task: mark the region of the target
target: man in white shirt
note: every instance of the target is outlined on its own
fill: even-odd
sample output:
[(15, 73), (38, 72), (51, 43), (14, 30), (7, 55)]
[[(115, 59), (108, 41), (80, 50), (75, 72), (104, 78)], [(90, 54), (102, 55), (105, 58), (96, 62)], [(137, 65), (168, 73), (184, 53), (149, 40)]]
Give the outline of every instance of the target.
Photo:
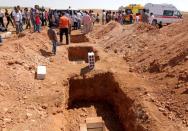
[(105, 10), (103, 10), (102, 15), (102, 24), (104, 25), (106, 22), (106, 14)]
[(90, 31), (94, 30), (93, 29), (94, 24), (96, 20), (95, 15), (96, 14), (92, 13), (90, 14), (91, 22), (90, 27)]
[(19, 12), (19, 11), (16, 7), (14, 13), (13, 11), (14, 22), (16, 26), (16, 33), (18, 34), (22, 31), (21, 27), (22, 28), (21, 26), (22, 16), (21, 12)]
[(152, 13), (150, 13), (149, 22), (151, 24), (153, 24), (154, 16), (154, 14)]
[(78, 29), (82, 28), (81, 27), (82, 19), (83, 17), (80, 11), (77, 12), (78, 24)]
[(139, 14), (136, 14), (136, 21), (134, 22), (139, 23), (140, 19), (140, 18)]
[(88, 13), (86, 11), (86, 15), (84, 15), (82, 20), (83, 22), (83, 33), (86, 34), (90, 32), (90, 28), (92, 23), (92, 20)]
[(75, 12), (72, 16), (72, 18), (74, 25), (74, 30), (77, 30), (78, 28), (78, 17), (76, 13)]

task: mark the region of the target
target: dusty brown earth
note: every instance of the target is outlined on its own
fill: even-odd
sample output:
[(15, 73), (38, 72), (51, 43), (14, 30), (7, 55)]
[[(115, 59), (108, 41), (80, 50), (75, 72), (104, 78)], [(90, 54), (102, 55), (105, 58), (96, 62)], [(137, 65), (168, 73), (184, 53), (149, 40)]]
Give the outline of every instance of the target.
[[(162, 29), (158, 29), (149, 25), (145, 24), (132, 25), (123, 27), (116, 23), (111, 23), (94, 31), (94, 35), (93, 38), (99, 39), (98, 43), (103, 46), (106, 52), (113, 52), (124, 59), (129, 65), (129, 71), (138, 73), (148, 80), (153, 83), (153, 87), (155, 87), (154, 93), (158, 99), (156, 105), (162, 109), (161, 112), (170, 119), (177, 122), (183, 122), (187, 127), (187, 121), (188, 115), (187, 111), (188, 107), (188, 95), (187, 97), (188, 91), (188, 46), (187, 25), (188, 27), (187, 15), (184, 16), (184, 21), (166, 26)], [(113, 25), (113, 29), (109, 32), (107, 29), (111, 28)], [(102, 40), (100, 39), (102, 35)]]
[[(96, 25), (92, 33), (86, 36), (88, 38), (78, 36), (79, 40), (74, 39), (74, 44), (58, 46), (57, 55), (52, 57), (51, 52), (51, 46), (46, 34), (46, 28), (40, 33), (32, 33), (25, 31), (26, 36), (18, 38), (15, 34), (10, 38), (5, 40), (2, 46), (0, 46), (0, 131), (79, 131), (79, 124), (84, 122), (86, 117), (102, 116), (107, 130), (112, 131), (184, 131), (188, 130), (188, 91), (187, 87), (188, 81), (188, 44), (187, 29), (188, 23), (186, 19), (185, 21), (167, 26), (159, 30), (149, 25), (142, 24), (126, 26), (122, 26), (117, 23), (112, 22), (104, 26)], [(94, 51), (98, 59), (94, 70), (89, 70), (87, 66), (87, 58), (85, 51)], [(38, 65), (47, 65), (47, 71), (46, 79), (41, 81), (36, 79), (35, 73)], [(73, 32), (74, 36), (80, 32)]]

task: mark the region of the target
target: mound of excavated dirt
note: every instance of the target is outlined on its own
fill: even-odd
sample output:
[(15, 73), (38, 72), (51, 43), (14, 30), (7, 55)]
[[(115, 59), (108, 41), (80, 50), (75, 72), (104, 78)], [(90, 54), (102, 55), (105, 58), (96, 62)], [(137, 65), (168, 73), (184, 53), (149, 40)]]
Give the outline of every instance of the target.
[[(187, 41), (188, 41), (188, 37), (186, 37), (187, 32), (186, 27), (188, 26), (188, 22), (182, 22), (180, 23), (172, 24), (172, 25), (164, 27), (163, 29), (159, 30), (152, 26), (147, 24), (141, 24), (125, 27), (124, 29), (120, 30), (118, 34), (112, 34), (108, 37), (107, 35), (105, 38), (101, 39), (100, 44), (102, 44), (107, 52), (112, 50), (112, 51), (122, 56), (128, 61), (131, 63), (137, 63), (136, 68), (139, 72), (161, 72), (166, 67), (170, 66), (174, 67), (181, 64), (186, 64), (186, 57), (188, 54), (187, 50), (188, 46)], [(113, 28), (117, 31), (119, 29)], [(179, 28), (175, 28), (175, 26), (177, 27)], [(181, 25), (180, 27), (178, 26)], [(178, 32), (176, 33), (173, 32)], [(161, 66), (159, 67), (156, 66)], [(155, 69), (152, 68), (157, 68)]]
[[(48, 130), (50, 127), (50, 122), (55, 123), (53, 118), (48, 119), (47, 116), (53, 112), (56, 112), (58, 104), (61, 103), (61, 91), (55, 93), (55, 91), (49, 90), (48, 85), (54, 88), (54, 90), (58, 88), (62, 88), (62, 85), (59, 86), (57, 82), (58, 80), (55, 75), (51, 80), (50, 75), (47, 77), (48, 81), (37, 81), (35, 78), (35, 72), (38, 65), (44, 65), (48, 66), (47, 70), (47, 74), (50, 72), (49, 65), (51, 62), (50, 54), (51, 48), (48, 38), (46, 34), (46, 30), (44, 30), (40, 33), (35, 33), (31, 34), (26, 32), (25, 36), (19, 38), (14, 36), (9, 39), (5, 40), (0, 48), (0, 110), (0, 130)], [(56, 130), (58, 129), (52, 126), (50, 130)], [(36, 126), (39, 125), (46, 128), (40, 128)], [(65, 61), (64, 56), (60, 59)], [(55, 68), (53, 71), (55, 72)], [(56, 82), (53, 84), (51, 83)], [(55, 85), (55, 87), (52, 86)]]
[(99, 39), (106, 36), (107, 35), (108, 35), (112, 32), (116, 32), (116, 31), (121, 29), (121, 25), (118, 23), (113, 21), (103, 26), (99, 26), (101, 27), (99, 28), (94, 29), (92, 33), (89, 35), (92, 36), (97, 39)]
[[(30, 66), (31, 64), (36, 67), (39, 64), (48, 64), (49, 62), (48, 58), (46, 58), (49, 54), (50, 56), (50, 52), (46, 52), (45, 50), (47, 50), (51, 48), (48, 38), (44, 35), (47, 35), (43, 31), (40, 35), (36, 34), (31, 34), (27, 33), (26, 36), (25, 36), (21, 38), (14, 37), (6, 41), (6, 43), (1, 48), (1, 52), (0, 59), (3, 60), (4, 60), (5, 63), (13, 63), (9, 61), (22, 61), (24, 60), (24, 65), (26, 66)], [(6, 57), (11, 57), (11, 59), (4, 59)], [(21, 63), (23, 62), (19, 62)]]
[(162, 84), (163, 86), (162, 88), (158, 88), (159, 92), (157, 93), (165, 97), (160, 97), (163, 101), (166, 100), (162, 104), (165, 109), (166, 106), (166, 110), (170, 112), (174, 112), (175, 116), (179, 119), (183, 121), (183, 123), (188, 125), (188, 120), (184, 118), (188, 118), (188, 114), (186, 110), (188, 109), (187, 96), (188, 88), (187, 90), (188, 82), (188, 31), (187, 29), (188, 25), (188, 21), (185, 20), (178, 23), (174, 23), (159, 30), (154, 27), (150, 25), (144, 24), (126, 26), (121, 30), (114, 28), (113, 31), (114, 32), (118, 30), (120, 32), (105, 36), (107, 37), (100, 39), (99, 43), (104, 46), (105, 51), (109, 52), (113, 52), (123, 57), (130, 65), (130, 71), (134, 71), (148, 76), (151, 81), (154, 81), (161, 84), (157, 85), (156, 83), (156, 87)]
[(157, 30), (157, 27), (153, 26), (149, 24), (144, 23), (140, 23), (135, 25), (136, 27), (137, 32), (138, 31), (145, 32), (153, 31)]
[[(101, 39), (99, 43), (104, 47), (106, 51), (111, 51), (111, 50), (123, 56), (131, 56), (136, 53), (141, 52), (146, 48), (148, 48), (148, 45), (150, 41), (156, 41), (156, 43), (158, 39), (156, 36), (154, 39), (154, 35), (157, 33), (159, 33), (159, 30), (154, 28), (150, 26), (152, 25), (142, 24), (135, 25), (130, 25), (120, 28), (114, 28), (110, 35), (106, 35), (103, 39)], [(127, 59), (129, 59), (129, 57), (124, 57)]]

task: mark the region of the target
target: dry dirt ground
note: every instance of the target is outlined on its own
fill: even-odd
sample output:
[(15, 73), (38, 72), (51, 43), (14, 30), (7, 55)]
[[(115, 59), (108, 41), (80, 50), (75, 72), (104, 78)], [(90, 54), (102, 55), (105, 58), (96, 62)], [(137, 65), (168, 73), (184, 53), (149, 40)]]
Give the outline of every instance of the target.
[[(87, 117), (100, 116), (103, 118), (107, 130), (112, 131), (188, 131), (188, 91), (187, 87), (188, 81), (188, 43), (187, 29), (188, 23), (185, 19), (185, 21), (167, 26), (160, 30), (148, 25), (142, 24), (127, 26), (122, 26), (117, 23), (112, 22), (104, 26), (96, 25), (92, 33), (86, 36), (80, 36), (78, 32), (73, 32), (74, 37), (71, 45), (62, 45), (58, 47), (56, 56), (51, 56), (51, 46), (46, 34), (46, 28), (40, 33), (32, 33), (25, 31), (26, 36), (18, 38), (15, 34), (10, 38), (5, 40), (2, 46), (0, 46), (0, 131), (79, 131), (79, 124), (84, 122)], [(89, 70), (87, 66), (87, 53), (94, 50), (96, 57), (96, 65), (94, 70)], [(37, 65), (45, 65), (47, 68), (46, 80), (36, 80), (36, 72)]]

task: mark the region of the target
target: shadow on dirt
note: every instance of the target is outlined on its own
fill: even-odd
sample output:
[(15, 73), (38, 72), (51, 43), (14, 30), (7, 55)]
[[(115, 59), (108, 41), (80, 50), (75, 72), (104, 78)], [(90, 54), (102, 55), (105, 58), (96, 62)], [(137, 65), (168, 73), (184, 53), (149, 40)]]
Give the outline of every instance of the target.
[(45, 51), (47, 50), (40, 49), (40, 51), (41, 55), (45, 57), (49, 57), (52, 56), (52, 53), (50, 52)]

